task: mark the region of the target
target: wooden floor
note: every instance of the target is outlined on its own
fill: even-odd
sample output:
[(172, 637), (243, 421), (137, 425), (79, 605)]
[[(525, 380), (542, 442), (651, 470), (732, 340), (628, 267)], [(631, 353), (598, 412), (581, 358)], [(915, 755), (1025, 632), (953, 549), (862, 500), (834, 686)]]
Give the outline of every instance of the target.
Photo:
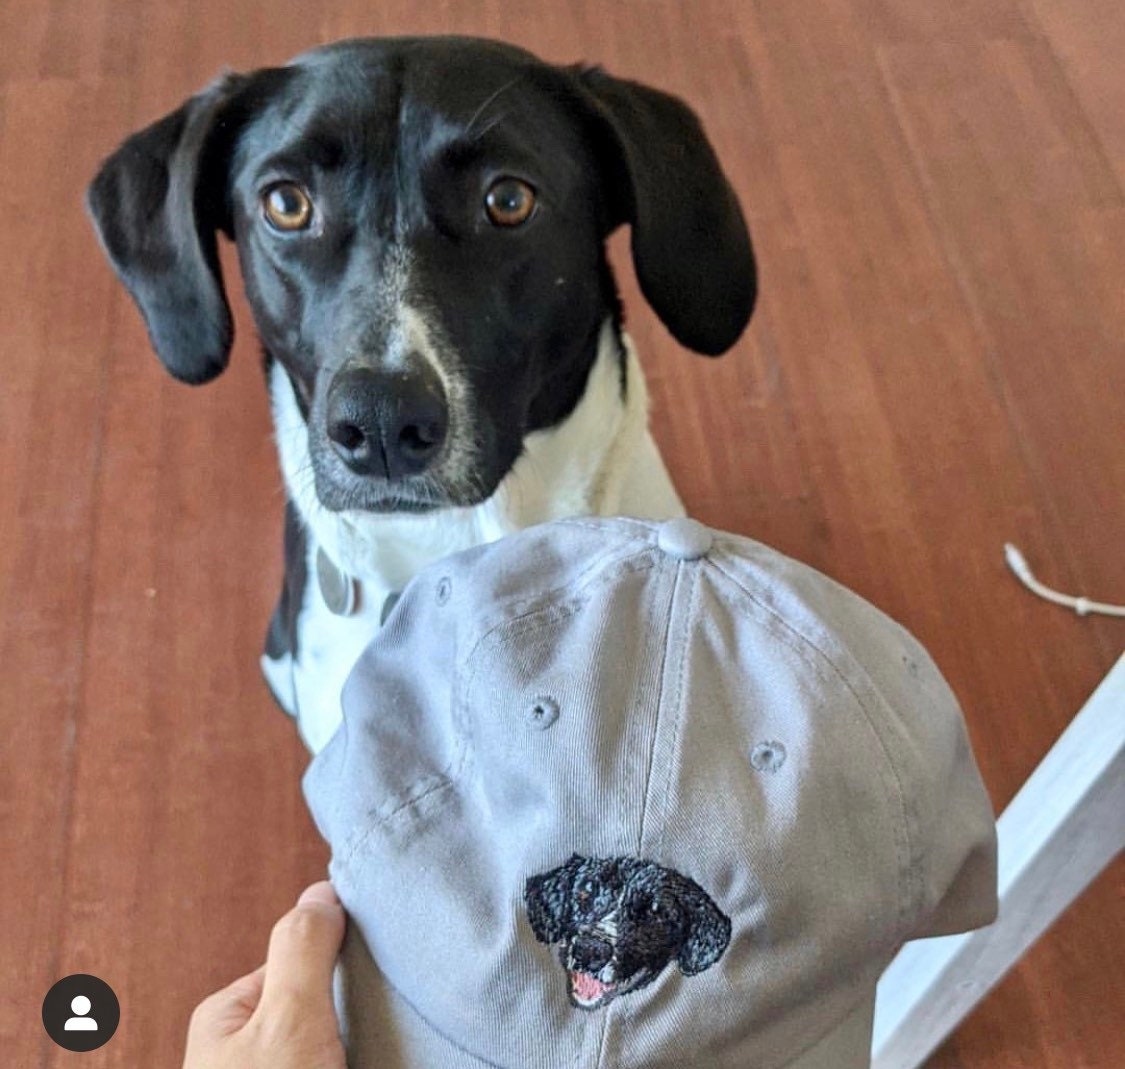
[[(201, 996), (259, 961), (270, 923), (326, 862), (298, 791), (306, 755), (260, 683), (256, 659), (279, 577), (281, 493), (255, 346), (239, 296), (240, 335), (229, 373), (200, 391), (172, 383), (150, 353), (139, 318), (101, 259), (79, 199), (97, 163), (127, 132), (167, 111), (221, 70), (278, 62), (312, 44), (354, 34), (451, 31), (505, 37), (561, 62), (586, 58), (683, 95), (698, 108), (743, 199), (760, 255), (763, 301), (746, 339), (717, 364), (680, 353), (639, 298), (620, 239), (615, 242), (633, 332), (651, 375), (656, 433), (690, 509), (703, 520), (758, 537), (846, 582), (907, 625), (929, 646), (962, 700), (994, 805), (1004, 806), (1125, 645), (1125, 621), (1084, 619), (1030, 597), (1005, 570), (1001, 543), (1016, 540), (1044, 581), (1094, 597), (1125, 602), (1125, 10), (1119, 0), (760, 0), (495, 2), (326, 0), (296, 6), (245, 0), (7, 0), (0, 13), (0, 820), (0, 1059), (19, 1068), (71, 1065), (39, 1028), (39, 1001), (56, 977), (85, 970), (107, 979), (124, 1006), (120, 1034), (83, 1066), (178, 1066), (187, 1014)], [(1111, 1069), (1125, 1065), (1125, 871), (1118, 861), (931, 1061), (938, 1069)]]

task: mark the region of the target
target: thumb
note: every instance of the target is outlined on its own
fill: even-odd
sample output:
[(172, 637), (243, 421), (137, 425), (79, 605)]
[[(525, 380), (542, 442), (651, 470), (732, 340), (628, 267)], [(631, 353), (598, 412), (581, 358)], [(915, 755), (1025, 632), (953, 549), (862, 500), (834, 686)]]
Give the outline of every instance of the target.
[(345, 915), (330, 882), (324, 881), (311, 886), (302, 893), (296, 905), (275, 924), (270, 937), (262, 995), (255, 1016), (283, 1013), (298, 1007), (302, 1013), (332, 1006), (331, 988), (334, 965), (344, 935)]

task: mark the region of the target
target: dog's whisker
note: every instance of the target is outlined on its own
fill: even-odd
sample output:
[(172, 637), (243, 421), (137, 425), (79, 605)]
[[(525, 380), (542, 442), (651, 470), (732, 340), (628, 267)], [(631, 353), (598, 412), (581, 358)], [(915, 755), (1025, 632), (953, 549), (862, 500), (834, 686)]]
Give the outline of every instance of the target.
[(486, 126), (481, 129), (473, 136), (472, 141), (475, 144), (480, 142), (489, 132), (495, 128), (509, 116), (511, 112), (502, 112), (493, 118)]
[(504, 93), (515, 85), (520, 81), (520, 77), (516, 76), (502, 85), (495, 91), (487, 97), (477, 109), (466, 125), (464, 133), (467, 136), (472, 133), (473, 127), (478, 120), (492, 103)]

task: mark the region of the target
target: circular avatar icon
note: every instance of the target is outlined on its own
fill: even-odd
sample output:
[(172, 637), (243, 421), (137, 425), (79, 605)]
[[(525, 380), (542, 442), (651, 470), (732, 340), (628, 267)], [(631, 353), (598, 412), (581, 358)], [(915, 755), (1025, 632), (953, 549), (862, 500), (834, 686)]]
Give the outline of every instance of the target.
[(98, 977), (87, 974), (72, 974), (57, 981), (46, 994), (42, 1006), (42, 1020), (45, 1031), (56, 1044), (69, 1051), (80, 1052), (98, 1049), (109, 1041), (117, 1029), (120, 1017), (119, 1002), (112, 988)]

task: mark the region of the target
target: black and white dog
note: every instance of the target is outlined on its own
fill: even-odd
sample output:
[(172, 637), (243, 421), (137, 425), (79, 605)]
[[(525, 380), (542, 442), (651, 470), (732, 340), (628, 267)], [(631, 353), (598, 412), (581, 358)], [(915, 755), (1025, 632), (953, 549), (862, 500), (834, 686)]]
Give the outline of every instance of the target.
[(590, 858), (575, 854), (564, 865), (526, 880), (524, 897), (529, 923), (537, 939), (546, 945), (559, 944), (559, 960), (568, 978), (568, 997), (575, 1007), (586, 1010), (598, 1008), (623, 995), (649, 985), (674, 960), (684, 976), (693, 976), (711, 967), (724, 953), (731, 938), (731, 922), (699, 884), (678, 872), (648, 860), (630, 857)]
[(678, 342), (715, 356), (739, 339), (757, 293), (754, 260), (741, 209), (695, 116), (677, 99), (591, 68), (552, 66), (508, 45), (459, 37), (350, 40), (307, 53), (286, 66), (228, 75), (131, 139), (106, 161), (88, 191), (88, 206), (107, 255), (143, 313), (155, 351), (174, 377), (203, 384), (224, 370), (233, 337), (217, 252), (218, 231), (235, 240), (247, 293), (264, 350), (288, 505), (285, 580), (262, 660), (268, 683), (315, 752), (338, 723), (340, 686), (393, 596), (418, 569), (436, 558), (532, 524), (572, 514), (676, 515), (682, 509), (647, 428), (645, 383), (626, 335), (604, 244), (615, 227), (630, 223), (635, 269), (645, 296)]

